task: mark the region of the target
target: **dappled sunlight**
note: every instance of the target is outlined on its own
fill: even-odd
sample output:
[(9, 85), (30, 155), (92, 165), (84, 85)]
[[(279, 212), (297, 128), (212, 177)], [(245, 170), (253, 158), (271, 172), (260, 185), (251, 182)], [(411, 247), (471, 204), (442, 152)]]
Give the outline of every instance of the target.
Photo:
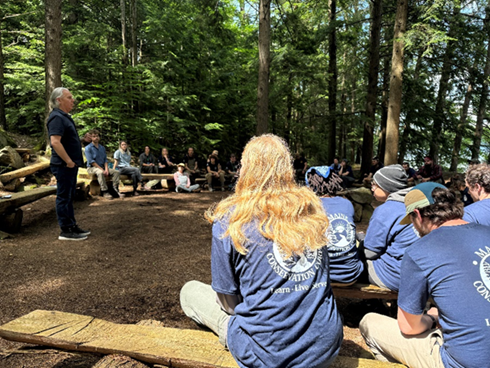
[(18, 297), (43, 295), (55, 291), (60, 288), (66, 284), (66, 280), (63, 278), (53, 278), (46, 280), (32, 280), (25, 284), (21, 285), (14, 289), (14, 292)]

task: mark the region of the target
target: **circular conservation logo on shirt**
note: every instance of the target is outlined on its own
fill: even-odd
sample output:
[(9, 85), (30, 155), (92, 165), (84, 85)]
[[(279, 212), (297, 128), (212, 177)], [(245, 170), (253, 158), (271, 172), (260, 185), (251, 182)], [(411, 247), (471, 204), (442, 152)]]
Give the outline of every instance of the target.
[(489, 290), (490, 288), (490, 253), (489, 253), (481, 260), (480, 265), (480, 275), (482, 279), (482, 281)]
[(355, 237), (355, 231), (353, 227), (350, 223), (348, 217), (343, 214), (332, 214), (328, 215), (329, 221), (329, 226), (327, 232), (327, 236), (329, 240), (328, 248), (330, 256), (335, 256), (337, 252), (338, 255), (351, 249), (355, 243), (354, 241)]
[(289, 272), (300, 273), (305, 272), (309, 269), (314, 265), (317, 258), (317, 250), (312, 251), (312, 250), (307, 249), (303, 255), (297, 256), (294, 255), (284, 260), (283, 254), (275, 242), (273, 245), (273, 252), (276, 262), (284, 269)]

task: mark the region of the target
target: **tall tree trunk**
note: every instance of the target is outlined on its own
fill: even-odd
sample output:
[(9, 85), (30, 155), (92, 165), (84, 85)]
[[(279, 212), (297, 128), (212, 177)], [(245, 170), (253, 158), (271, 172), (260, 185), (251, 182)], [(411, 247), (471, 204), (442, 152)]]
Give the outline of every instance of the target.
[[(347, 107), (346, 105), (347, 101), (346, 82), (346, 73), (342, 74), (341, 88), (342, 94), (341, 92), (340, 105), (340, 110), (342, 113), (341, 126), (340, 131), (341, 129), (339, 140), (339, 156), (346, 157), (346, 129), (345, 116), (347, 111)], [(345, 49), (343, 56), (343, 62), (345, 66), (346, 60), (346, 56), (347, 52)]]
[(373, 134), (375, 119), (375, 115), (377, 95), (377, 90), (379, 66), (379, 57), (380, 37), (382, 13), (382, 0), (374, 0), (372, 3), (372, 10), (371, 17), (372, 19), (370, 37), (370, 58), (369, 63), (368, 86), (366, 101), (366, 109), (364, 127), (362, 153), (361, 172), (365, 174), (369, 172), (373, 155)]
[(457, 38), (456, 29), (457, 29), (456, 18), (459, 13), (461, 8), (458, 2), (455, 2), (455, 7), (450, 27), (448, 33), (449, 40), (447, 42), (446, 50), (444, 56), (442, 69), (433, 122), (432, 131), (432, 137), (430, 141), (430, 150), (429, 155), (433, 158), (434, 162), (438, 163), (439, 155), (439, 148), (441, 144), (441, 139), (445, 117), (445, 107), (446, 97), (449, 85), (449, 81), (451, 73), (455, 43), (451, 38)]
[(389, 87), (390, 79), (390, 61), (388, 56), (384, 57), (383, 74), (383, 89), (382, 93), (381, 114), (379, 144), (378, 156), (379, 156), (381, 161), (385, 157), (386, 143), (386, 131), (388, 112)]
[[(61, 12), (62, 0), (45, 0), (45, 118), (48, 118), (50, 112), (49, 99), (51, 94), (54, 89), (61, 86), (61, 75), (62, 65), (61, 61), (62, 31), (62, 14)], [(48, 135), (46, 123), (44, 124), (44, 136), (46, 145), (48, 146)]]
[(269, 88), (270, 47), (270, 8), (271, 0), (260, 0), (259, 19), (259, 65), (258, 86), (257, 109), (257, 123), (256, 134), (259, 135), (264, 134), (268, 132), (268, 110)]
[(134, 68), (137, 64), (137, 0), (131, 0), (131, 49), (132, 65)]
[(459, 161), (459, 157), (462, 143), (463, 133), (465, 126), (466, 126), (468, 113), (473, 90), (472, 82), (470, 81), (468, 85), (467, 90), (462, 108), (460, 119), (456, 131), (451, 159), (451, 163), (449, 171), (457, 171)]
[(2, 34), (1, 36), (2, 24), (0, 20), (0, 128), (7, 130), (6, 116), (5, 111), (4, 85), (4, 62), (2, 44)]
[[(414, 120), (414, 116), (418, 112), (414, 109), (409, 109), (406, 116), (405, 121), (405, 127), (403, 131), (399, 146), (398, 164), (402, 164), (405, 160), (405, 157), (407, 150), (408, 143), (411, 130), (410, 122)], [(422, 56), (425, 50), (425, 49), (419, 52), (416, 63), (414, 71), (413, 82), (414, 86), (417, 85), (418, 81), (420, 77), (420, 69), (421, 71), (423, 57)], [(409, 99), (414, 102), (416, 102), (418, 97), (415, 91), (412, 90), (407, 93), (408, 94), (404, 97)]]
[(385, 165), (395, 164), (397, 160), (399, 136), (399, 126), (402, 101), (402, 81), (404, 57), (404, 44), (403, 37), (406, 30), (408, 11), (408, 0), (398, 0), (394, 31), (394, 37), (392, 61), (390, 87), (389, 97), (388, 116), (386, 136), (386, 150), (384, 160)]
[(126, 31), (126, 0), (120, 0), (121, 14), (121, 28), (122, 48), (122, 53), (123, 51), (122, 59), (123, 65), (127, 65), (127, 52)]
[(70, 10), (69, 15), (68, 13), (67, 23), (71, 25), (76, 24), (78, 21), (78, 12), (79, 0), (69, 0)]
[(480, 99), (479, 108), (475, 128), (473, 143), (471, 150), (472, 152), (472, 160), (479, 160), (480, 149), (481, 143), (483, 124), (484, 115), (485, 113), (488, 95), (488, 88), (489, 84), (488, 80), (490, 76), (490, 0), (489, 1), (486, 8), (485, 28), (487, 37), (487, 49), (486, 62), (483, 77), (482, 91)]
[(337, 54), (336, 31), (336, 0), (329, 0), (329, 24), (332, 28), (329, 37), (329, 65), (328, 69), (329, 75), (328, 99), (329, 103), (328, 134), (329, 140), (328, 138), (329, 145), (327, 158), (328, 162), (332, 162), (336, 152), (336, 132), (337, 128), (336, 115), (337, 89)]

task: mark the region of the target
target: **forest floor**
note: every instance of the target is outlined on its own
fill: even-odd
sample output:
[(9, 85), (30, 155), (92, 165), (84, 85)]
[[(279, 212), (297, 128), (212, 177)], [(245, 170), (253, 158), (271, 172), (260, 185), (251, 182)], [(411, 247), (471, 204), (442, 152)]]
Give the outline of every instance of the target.
[[(2, 279), (0, 286), (0, 325), (37, 309), (54, 310), (88, 315), (118, 323), (134, 323), (147, 319), (160, 320), (168, 327), (197, 329), (196, 325), (182, 313), (179, 302), (179, 291), (187, 281), (195, 279), (207, 283), (211, 282), (210, 263), (211, 225), (202, 217), (205, 210), (229, 194), (223, 192), (182, 194), (170, 191), (109, 201), (95, 198), (75, 203), (76, 216), (80, 226), (93, 232), (87, 240), (79, 242), (59, 241), (55, 209), (55, 196), (47, 197), (23, 207), (24, 215), (22, 229), (14, 238), (0, 241), (0, 267)], [(0, 367), (51, 368), (71, 367), (78, 368), (90, 368), (100, 357), (87, 354), (64, 353), (51, 349), (26, 349), (26, 345), (0, 339)], [(381, 308), (375, 301), (362, 301), (339, 299), (338, 304), (344, 319), (344, 341), (341, 354), (358, 357), (367, 355), (366, 347), (357, 327), (360, 319), (366, 312)], [(359, 224), (358, 230), (367, 228), (365, 224)]]

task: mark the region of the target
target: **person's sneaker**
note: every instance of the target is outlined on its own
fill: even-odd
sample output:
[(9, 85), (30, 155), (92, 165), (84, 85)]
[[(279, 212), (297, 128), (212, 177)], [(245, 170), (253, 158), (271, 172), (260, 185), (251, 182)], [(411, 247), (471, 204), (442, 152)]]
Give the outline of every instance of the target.
[(223, 191), (224, 193), (225, 189), (224, 187), (223, 187), (221, 187), (221, 191)]
[(106, 192), (103, 194), (103, 198), (108, 200), (112, 200), (113, 199), (112, 195), (108, 192)]
[(140, 194), (135, 190), (133, 193), (134, 196), (139, 196)]
[(198, 193), (202, 191), (200, 190), (202, 189), (198, 188), (192, 191), (194, 193)]
[(125, 198), (125, 194), (123, 193), (118, 192), (119, 199), (120, 198)]
[(91, 234), (91, 232), (86, 230), (81, 229), (78, 225), (76, 225), (71, 228), (71, 231), (78, 234), (87, 236)]
[(84, 235), (74, 232), (72, 227), (68, 229), (62, 230), (60, 234), (58, 239), (61, 240), (81, 241), (87, 239), (87, 235)]
[(211, 187), (207, 188), (209, 189), (209, 192), (213, 192), (213, 188)]

